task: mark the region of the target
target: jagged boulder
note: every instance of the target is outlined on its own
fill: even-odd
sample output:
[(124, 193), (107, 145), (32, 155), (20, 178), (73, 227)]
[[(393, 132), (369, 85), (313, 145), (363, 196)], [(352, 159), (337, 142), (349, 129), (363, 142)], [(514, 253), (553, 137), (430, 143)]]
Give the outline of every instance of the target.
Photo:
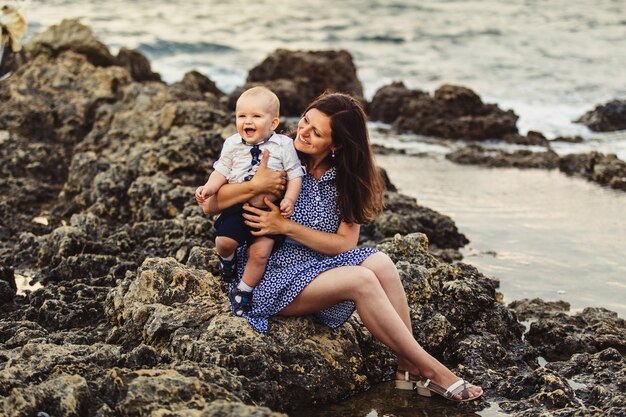
[(419, 205), (415, 199), (396, 192), (386, 192), (385, 197), (385, 211), (370, 223), (361, 228), (360, 243), (373, 242), (392, 237), (399, 233), (405, 234), (418, 232), (426, 234), (431, 245), (439, 249), (458, 249), (466, 245), (470, 241), (459, 231), (451, 218)]
[(595, 353), (608, 348), (617, 349), (622, 355), (626, 354), (626, 321), (618, 317), (615, 313), (602, 308), (585, 308), (582, 312), (572, 316), (561, 313), (532, 323), (526, 337), (529, 342), (538, 349), (549, 360), (566, 360), (576, 353)]
[[(129, 350), (140, 344), (152, 346), (159, 355), (168, 355), (178, 360), (217, 365), (236, 375), (249, 396), (256, 402), (279, 410), (288, 410), (314, 403), (333, 401), (364, 389), (388, 376), (394, 363), (390, 350), (374, 340), (356, 315), (336, 331), (317, 324), (310, 317), (290, 318), (273, 317), (268, 334), (255, 333), (245, 320), (233, 317), (228, 304), (224, 284), (211, 273), (183, 265), (173, 259), (150, 258), (146, 260), (135, 274), (129, 274), (108, 296), (105, 309), (114, 326), (107, 339), (108, 343), (119, 344)], [(466, 366), (462, 371), (480, 380), (480, 370), (515, 366), (525, 368), (528, 349), (521, 340), (522, 326), (516, 323), (511, 313), (496, 301), (497, 282), (485, 277), (468, 265), (451, 265), (442, 263), (429, 254), (427, 240), (424, 234), (412, 234), (405, 237), (398, 236), (379, 247), (396, 261), (412, 308), (413, 330), (420, 343), (433, 354), (452, 364), (463, 362)], [(217, 260), (213, 254), (208, 262), (216, 264)]]
[(606, 132), (622, 130), (626, 130), (626, 100), (618, 100), (616, 99), (601, 105), (596, 106), (593, 110), (588, 111), (575, 121), (577, 123), (582, 123), (594, 131), (601, 132)]
[(593, 182), (616, 189), (626, 191), (626, 162), (621, 160), (614, 154), (607, 155), (594, 151), (584, 154), (571, 154), (563, 156), (559, 160), (559, 169), (563, 172), (569, 175), (581, 176)]
[(115, 58), (115, 64), (125, 68), (128, 70), (134, 80), (139, 82), (152, 81), (161, 81), (161, 77), (159, 74), (152, 71), (150, 62), (145, 56), (138, 51), (126, 48), (121, 48)]
[(451, 85), (442, 85), (433, 95), (417, 90), (411, 90), (405, 87), (403, 83), (398, 82), (383, 87), (377, 91), (368, 107), (371, 120), (379, 120), (392, 124), (397, 131), (408, 131), (424, 135), (446, 138), (478, 140), (500, 138), (508, 134), (517, 134), (516, 122), (518, 118), (511, 110), (503, 111), (496, 105), (482, 103), (481, 98), (468, 88)]
[(570, 309), (570, 303), (563, 301), (551, 301), (547, 302), (538, 298), (530, 299), (515, 300), (508, 305), (509, 308), (515, 311), (519, 319), (523, 321), (529, 320), (535, 318), (548, 318), (560, 313), (567, 313)]
[(490, 167), (542, 168), (545, 169), (554, 169), (558, 167), (559, 161), (559, 156), (552, 150), (548, 150), (544, 152), (535, 152), (531, 150), (525, 149), (516, 150), (512, 152), (508, 152), (498, 149), (491, 149), (475, 144), (470, 144), (446, 154), (446, 159), (456, 163), (468, 165), (478, 165)]
[(24, 47), (30, 55), (34, 57), (39, 55), (52, 56), (56, 56), (65, 51), (70, 50), (83, 55), (93, 64), (99, 66), (107, 66), (114, 65), (116, 61), (106, 46), (95, 37), (90, 27), (81, 24), (77, 19), (64, 19), (60, 24), (51, 26), (43, 32), (36, 34)]
[(261, 63), (250, 70), (248, 76), (246, 85), (234, 91), (230, 96), (230, 105), (234, 110), (234, 104), (241, 93), (246, 89), (259, 84), (265, 85), (276, 93), (281, 102), (281, 116), (300, 116), (306, 107), (312, 100), (325, 91), (329, 90), (347, 93), (362, 100), (363, 94), (363, 88), (358, 78), (351, 54), (345, 50), (333, 51), (291, 51), (283, 49), (278, 49)]

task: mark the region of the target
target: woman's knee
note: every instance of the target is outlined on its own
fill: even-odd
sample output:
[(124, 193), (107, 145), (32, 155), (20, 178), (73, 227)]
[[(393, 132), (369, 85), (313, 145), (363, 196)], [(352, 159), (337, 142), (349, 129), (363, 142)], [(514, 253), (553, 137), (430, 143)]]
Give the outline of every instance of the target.
[(374, 295), (378, 293), (384, 294), (384, 292), (381, 283), (375, 273), (371, 270), (363, 267), (359, 268), (358, 275), (358, 279), (356, 282), (354, 290), (355, 292), (355, 298), (361, 298), (361, 297)]
[(399, 279), (399, 275), (395, 265), (389, 256), (381, 252), (377, 252), (366, 259), (366, 260), (362, 265), (372, 271), (383, 285), (387, 282), (398, 281)]

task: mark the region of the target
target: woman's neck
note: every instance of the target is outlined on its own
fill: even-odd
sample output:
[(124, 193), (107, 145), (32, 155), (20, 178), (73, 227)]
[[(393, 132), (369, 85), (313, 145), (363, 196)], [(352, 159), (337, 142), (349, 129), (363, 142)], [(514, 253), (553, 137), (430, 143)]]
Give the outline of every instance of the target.
[(307, 171), (317, 179), (320, 179), (323, 174), (330, 168), (330, 164), (326, 163), (324, 159), (317, 160), (312, 160), (307, 161)]

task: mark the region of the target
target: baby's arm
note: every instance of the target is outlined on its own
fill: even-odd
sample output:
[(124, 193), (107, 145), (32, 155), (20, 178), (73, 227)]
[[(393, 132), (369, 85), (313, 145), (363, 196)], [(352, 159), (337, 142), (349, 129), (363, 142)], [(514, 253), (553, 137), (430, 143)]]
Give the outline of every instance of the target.
[(287, 182), (285, 194), (283, 198), (280, 203), (281, 214), (287, 218), (291, 216), (294, 211), (295, 203), (301, 190), (302, 184), (302, 177), (297, 177), (292, 179)]
[(214, 170), (211, 174), (205, 185), (197, 188), (196, 190), (195, 197), (199, 204), (202, 204), (205, 200), (214, 195), (215, 195), (221, 186), (227, 183), (227, 180), (225, 176), (216, 170)]

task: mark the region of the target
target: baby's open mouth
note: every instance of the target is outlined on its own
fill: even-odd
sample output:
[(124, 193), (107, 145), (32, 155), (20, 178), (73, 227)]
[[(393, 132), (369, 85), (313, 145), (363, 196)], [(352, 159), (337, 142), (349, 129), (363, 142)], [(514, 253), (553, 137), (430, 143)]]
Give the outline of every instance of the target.
[(254, 134), (255, 131), (257, 131), (253, 128), (246, 128), (245, 127), (244, 132), (248, 135)]

